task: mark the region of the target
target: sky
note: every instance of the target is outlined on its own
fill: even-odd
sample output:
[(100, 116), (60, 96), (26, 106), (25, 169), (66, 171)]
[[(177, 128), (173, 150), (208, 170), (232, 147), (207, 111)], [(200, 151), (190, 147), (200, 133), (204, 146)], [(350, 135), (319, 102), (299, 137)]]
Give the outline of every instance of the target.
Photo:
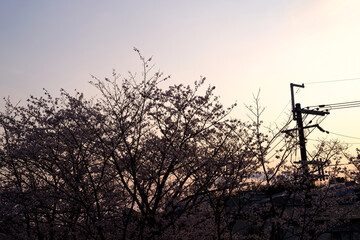
[[(89, 83), (92, 74), (100, 78), (110, 77), (113, 69), (126, 76), (128, 71), (137, 72), (141, 70), (141, 64), (132, 47), (138, 48), (144, 56), (152, 56), (155, 67), (171, 77), (169, 84), (191, 84), (202, 76), (207, 78), (206, 84), (216, 86), (216, 93), (226, 107), (237, 101), (238, 106), (232, 113), (233, 117), (247, 120), (247, 111), (244, 104), (251, 104), (255, 94), (260, 90), (261, 103), (266, 109), (263, 116), (265, 123), (281, 125), (290, 110), (290, 83), (305, 84), (305, 88), (296, 89), (295, 101), (304, 107), (309, 106), (360, 100), (360, 44), (360, 0), (276, 0), (262, 1), (226, 0), (222, 1), (208, 0), (189, 1), (159, 0), (150, 1), (140, 0), (125, 1), (65, 0), (59, 1), (37, 0), (28, 1), (12, 0), (2, 0), (0, 6), (0, 97), (9, 97), (14, 101), (24, 101), (31, 95), (41, 95), (43, 87), (55, 95), (63, 88), (70, 92), (77, 88), (89, 97), (97, 94), (95, 90)], [(360, 149), (360, 130), (358, 123), (360, 108), (333, 110), (320, 126), (332, 134), (327, 134), (314, 130), (308, 139), (338, 139)], [(352, 137), (342, 137), (333, 133)], [(352, 79), (345, 81), (332, 81)]]

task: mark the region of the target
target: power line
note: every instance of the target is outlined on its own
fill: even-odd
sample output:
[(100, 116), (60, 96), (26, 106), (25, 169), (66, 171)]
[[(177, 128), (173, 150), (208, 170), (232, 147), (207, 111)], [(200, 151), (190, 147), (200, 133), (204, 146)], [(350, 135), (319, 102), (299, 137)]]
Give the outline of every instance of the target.
[(332, 132), (328, 132), (331, 134), (343, 137), (355, 139), (360, 139), (360, 137), (356, 137), (345, 135)]
[(352, 104), (359, 104), (360, 102), (360, 101), (351, 101), (349, 102), (344, 102), (329, 104), (325, 104), (325, 106), (335, 106), (339, 105)]
[(290, 100), (283, 109), (280, 113), (275, 120), (275, 123), (279, 118), (286, 110), (290, 104), (291, 102), (291, 100)]
[(359, 107), (360, 105), (360, 101), (351, 101), (349, 102), (344, 102), (328, 104), (315, 105), (306, 107), (307, 108), (329, 108), (331, 110), (344, 108), (355, 107)]
[(304, 83), (307, 84), (318, 84), (329, 83), (338, 82), (351, 81), (360, 80), (360, 77), (356, 77), (358, 78), (352, 78), (342, 79), (330, 80), (324, 81), (310, 82)]
[[(280, 113), (275, 120), (275, 123), (279, 118), (286, 110), (290, 104), (291, 102), (291, 100), (288, 101), (288, 102)], [(295, 93), (295, 94), (299, 93), (300, 89), (299, 87), (296, 92)]]
[(341, 109), (353, 108), (360, 107), (360, 101), (351, 101), (349, 102), (345, 102), (329, 104), (325, 104), (309, 106), (304, 108), (304, 109), (317, 110), (325, 108), (325, 111), (329, 111)]
[(331, 110), (340, 109), (356, 107), (360, 107), (360, 101), (353, 101), (349, 102), (345, 102), (332, 104), (328, 104), (323, 106), (321, 104), (321, 107), (329, 107), (330, 109)]
[[(326, 131), (330, 134), (331, 134), (343, 137), (355, 139), (359, 139), (360, 141), (360, 137), (349, 136), (347, 135), (336, 133), (328, 131)], [(320, 141), (322, 140), (308, 139), (306, 140), (317, 141), (321, 142)], [(307, 137), (313, 130), (313, 129), (305, 136)], [(346, 143), (349, 144), (360, 144), (360, 143)], [(325, 119), (324, 117), (320, 122), (319, 124)]]
[[(319, 125), (326, 119), (327, 115), (323, 116), (319, 121), (319, 118), (316, 122), (316, 124)], [(307, 138), (316, 128), (315, 127), (313, 128), (307, 133), (305, 137)], [(315, 119), (310, 120), (312, 121)]]
[[(270, 153), (275, 150), (276, 147), (281, 143), (283, 143), (283, 139), (280, 139), (279, 142), (270, 148), (268, 149), (268, 153)], [(290, 121), (281, 129), (287, 129), (291, 122)], [(281, 149), (287, 145), (288, 144), (285, 140), (285, 142), (281, 148), (279, 149)], [(277, 154), (276, 150), (275, 153), (268, 159), (270, 159)], [(274, 142), (276, 142), (275, 140)]]
[[(310, 141), (321, 142), (319, 143), (326, 141), (326, 140), (317, 139), (307, 138), (308, 141)], [(360, 142), (343, 142), (341, 143), (352, 145), (360, 145)]]
[(335, 110), (342, 109), (351, 108), (360, 107), (360, 104), (356, 105), (354, 105), (350, 106), (352, 105), (347, 106), (332, 108), (329, 109), (331, 110)]

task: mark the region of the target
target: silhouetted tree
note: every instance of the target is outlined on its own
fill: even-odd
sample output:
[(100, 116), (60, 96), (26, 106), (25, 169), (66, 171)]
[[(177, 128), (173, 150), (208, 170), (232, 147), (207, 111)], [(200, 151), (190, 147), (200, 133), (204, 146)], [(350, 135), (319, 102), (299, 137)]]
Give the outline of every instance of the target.
[[(166, 237), (172, 232), (181, 232), (193, 237), (194, 227), (205, 231), (196, 233), (198, 237), (222, 236), (226, 230), (225, 197), (241, 187), (258, 165), (254, 162), (253, 133), (248, 125), (238, 120), (229, 119), (228, 115), (233, 107), (225, 109), (213, 94), (214, 87), (208, 87), (203, 95), (198, 93), (206, 78), (201, 78), (194, 87), (179, 85), (171, 86), (167, 89), (160, 88), (158, 84), (168, 78), (158, 72), (151, 74), (150, 59), (146, 60), (139, 52), (144, 67), (140, 81), (131, 74), (122, 80), (115, 72), (111, 79), (100, 80), (94, 77), (92, 84), (102, 93), (97, 99), (86, 100), (82, 93), (76, 92), (74, 96), (61, 89), (60, 97), (54, 98), (46, 91), (43, 97), (31, 97), (26, 106), (13, 105), (7, 100), (6, 111), (0, 115), (1, 131), (1, 232), (14, 238), (29, 239), (86, 239), (91, 238), (102, 239), (117, 238), (148, 239)], [(219, 205), (216, 199), (221, 199), (221, 207), (216, 209), (212, 216), (210, 206)], [(214, 220), (217, 228), (208, 228)]]
[[(295, 236), (302, 239), (318, 236), (336, 221), (315, 226), (325, 208), (336, 209), (339, 199), (330, 188), (314, 189), (304, 189), (299, 182), (299, 170), (287, 162), (297, 143), (295, 138), (285, 138), (281, 131), (286, 128), (264, 129), (261, 119), (262, 109), (259, 104), (259, 96), (255, 97), (255, 107), (248, 107), (253, 118), (249, 123), (230, 118), (229, 114), (234, 106), (225, 109), (214, 94), (214, 87), (203, 88), (205, 78), (201, 78), (193, 86), (175, 85), (165, 88), (160, 83), (169, 79), (161, 73), (152, 71), (151, 59), (146, 59), (136, 50), (144, 67), (140, 76), (129, 73), (128, 77), (122, 78), (114, 72), (111, 79), (100, 80), (94, 76), (91, 83), (100, 93), (96, 98), (86, 99), (80, 91), (71, 94), (61, 89), (59, 97), (54, 97), (46, 91), (42, 97), (31, 96), (25, 105), (14, 105), (7, 99), (5, 111), (0, 114), (0, 229), (1, 237), (13, 239), (267, 239), (282, 239), (288, 236)], [(337, 161), (339, 148), (327, 148), (331, 145), (322, 145), (319, 149), (317, 156), (322, 155), (325, 162)], [(263, 192), (267, 196), (260, 201), (247, 196)], [(253, 179), (255, 172), (265, 176), (265, 181)], [(277, 193), (284, 193), (283, 202), (279, 203)], [(273, 150), (279, 140), (283, 147)], [(332, 213), (333, 219), (338, 219), (339, 214)], [(244, 226), (241, 232), (237, 230), (239, 224)], [(310, 205), (307, 197), (312, 196)], [(290, 175), (283, 175), (285, 169)]]

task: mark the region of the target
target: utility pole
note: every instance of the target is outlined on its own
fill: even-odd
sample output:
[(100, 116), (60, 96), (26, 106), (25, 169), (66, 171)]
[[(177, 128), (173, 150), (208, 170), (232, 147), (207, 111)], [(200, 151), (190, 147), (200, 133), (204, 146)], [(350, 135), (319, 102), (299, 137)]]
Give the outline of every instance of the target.
[(292, 106), (293, 120), (295, 120), (297, 124), (297, 128), (283, 131), (283, 132), (288, 133), (292, 131), (298, 131), (301, 159), (299, 163), (301, 163), (301, 167), (305, 176), (305, 178), (309, 178), (310, 174), (308, 164), (313, 163), (311, 160), (311, 162), (307, 160), (306, 141), (306, 139), (304, 133), (304, 129), (309, 128), (316, 127), (322, 131), (325, 131), (317, 124), (303, 127), (303, 121), (302, 114), (307, 114), (324, 116), (325, 115), (330, 113), (326, 111), (311, 110), (307, 109), (302, 109), (300, 103), (295, 103), (294, 91), (294, 87), (298, 87), (303, 88), (305, 87), (304, 84), (300, 85), (291, 83), (290, 85)]
[(297, 103), (294, 108), (293, 111), (296, 117), (296, 119), (297, 125), (299, 140), (300, 151), (301, 157), (301, 166), (307, 174), (308, 171), (307, 160), (306, 141), (304, 133), (303, 120), (302, 118), (301, 105), (300, 103)]

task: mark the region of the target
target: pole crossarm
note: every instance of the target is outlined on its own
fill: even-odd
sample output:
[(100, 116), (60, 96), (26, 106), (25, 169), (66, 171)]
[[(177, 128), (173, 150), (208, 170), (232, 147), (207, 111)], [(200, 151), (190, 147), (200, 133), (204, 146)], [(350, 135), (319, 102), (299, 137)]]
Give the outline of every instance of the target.
[(329, 114), (329, 112), (327, 111), (321, 111), (313, 110), (305, 109), (301, 109), (300, 112), (302, 113), (314, 115), (318, 115), (323, 116), (327, 114)]
[[(324, 132), (329, 133), (329, 132), (325, 130), (321, 127), (320, 128), (319, 124), (315, 124), (313, 125), (309, 125), (302, 128), (304, 129), (311, 128), (315, 127), (319, 129), (320, 131)], [(292, 128), (294, 129), (289, 129), (281, 131), (283, 133), (289, 134), (289, 133), (293, 131), (297, 131), (300, 129), (298, 128)]]

